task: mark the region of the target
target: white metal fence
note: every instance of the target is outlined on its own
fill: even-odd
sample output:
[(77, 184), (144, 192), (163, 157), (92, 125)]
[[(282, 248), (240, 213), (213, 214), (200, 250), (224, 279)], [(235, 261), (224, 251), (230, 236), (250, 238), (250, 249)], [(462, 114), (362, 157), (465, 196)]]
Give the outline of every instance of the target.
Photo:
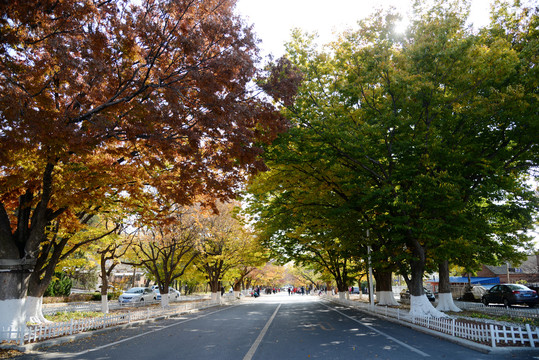
[[(45, 304), (43, 306), (43, 315), (51, 315), (60, 312), (101, 312), (101, 302), (73, 302), (71, 303), (49, 305)], [(109, 301), (109, 310), (116, 310), (124, 308), (138, 308), (153, 304), (160, 304), (162, 300), (157, 300), (153, 301), (139, 302), (121, 304), (117, 301)], [(203, 296), (183, 296), (177, 299), (170, 300), (170, 303), (186, 301), (192, 301), (194, 300), (199, 301), (208, 298)]]
[(500, 316), (508, 316), (514, 318), (539, 318), (539, 308), (529, 308), (525, 307), (521, 308), (517, 307), (511, 307), (491, 306), (493, 305), (486, 306), (481, 303), (455, 301), (456, 306), (463, 310), (477, 311), (483, 313), (491, 315)]
[[(35, 325), (29, 325), (23, 324), (14, 328), (4, 328), (0, 329), (0, 337), (4, 339), (9, 339), (17, 345), (21, 345), (63, 336), (71, 335), (91, 330), (103, 329), (108, 327), (126, 324), (136, 321), (165, 316), (171, 316), (194, 309), (201, 309), (217, 305), (218, 304), (209, 300), (203, 301), (191, 302), (168, 308), (147, 308), (142, 310), (113, 314), (106, 314), (100, 317), (72, 320), (67, 322), (47, 323)], [(236, 301), (233, 297), (221, 298), (221, 304)]]
[(401, 322), (414, 324), (441, 333), (493, 347), (504, 347), (508, 346), (521, 347), (530, 347), (535, 348), (539, 343), (539, 328), (532, 329), (528, 323), (524, 327), (516, 326), (507, 326), (495, 324), (481, 323), (475, 323), (464, 320), (452, 318), (439, 318), (410, 316), (408, 311), (397, 308), (392, 308), (385, 306), (376, 306), (372, 307), (366, 303), (330, 297), (330, 300), (345, 305), (363, 309), (369, 312), (395, 319)]

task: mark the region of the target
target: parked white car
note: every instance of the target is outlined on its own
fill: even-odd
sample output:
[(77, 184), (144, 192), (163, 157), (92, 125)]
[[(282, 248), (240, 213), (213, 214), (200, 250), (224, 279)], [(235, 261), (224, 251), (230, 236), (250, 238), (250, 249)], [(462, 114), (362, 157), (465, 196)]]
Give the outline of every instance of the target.
[[(169, 299), (169, 301), (177, 300), (180, 296), (180, 292), (177, 290), (171, 287), (169, 287), (168, 295)], [(153, 292), (156, 294), (157, 298), (157, 300), (161, 300), (161, 296), (160, 291), (158, 285), (153, 285), (152, 288)]]
[(157, 298), (156, 294), (152, 290), (151, 288), (143, 287), (135, 287), (131, 288), (120, 295), (118, 300), (120, 304), (134, 303), (139, 302), (148, 302), (155, 301)]

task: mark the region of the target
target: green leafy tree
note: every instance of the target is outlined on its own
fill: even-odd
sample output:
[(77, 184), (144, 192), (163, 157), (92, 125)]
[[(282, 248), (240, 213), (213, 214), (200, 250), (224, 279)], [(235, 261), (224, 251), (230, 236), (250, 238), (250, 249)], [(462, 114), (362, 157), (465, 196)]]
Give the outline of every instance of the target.
[(61, 297), (65, 296), (69, 296), (71, 291), (72, 285), (72, 280), (65, 273), (61, 272), (54, 273), (54, 277), (45, 291), (44, 296)]
[[(471, 257), (461, 255), (471, 251), (476, 262), (496, 261), (515, 253), (530, 240), (521, 234), (532, 225), (532, 215), (537, 209), (537, 200), (525, 182), (527, 174), (537, 165), (537, 88), (525, 73), (527, 69), (534, 71), (534, 57), (522, 50), (524, 41), (514, 44), (511, 39), (529, 36), (519, 34), (538, 20), (535, 10), (529, 9), (519, 26), (502, 25), (513, 30), (512, 37), (502, 30), (474, 34), (465, 26), (466, 12), (462, 2), (438, 1), (429, 9), (417, 8), (409, 30), (405, 35), (394, 33), (397, 14), (380, 12), (359, 23), (359, 30), (345, 33), (324, 52), (317, 49), (312, 39), (297, 32), (288, 47), (288, 57), (292, 64), (301, 70), (304, 79), (294, 103), (283, 110), (293, 126), (270, 148), (276, 171), (291, 158), (303, 157), (306, 163), (324, 164), (325, 168), (311, 176), (320, 186), (311, 185), (313, 191), (295, 200), (327, 199), (330, 194), (341, 197), (346, 208), (361, 212), (366, 217), (355, 215), (367, 227), (382, 234), (375, 239), (384, 241), (377, 250), (385, 252), (382, 257), (397, 263), (409, 286), (413, 298), (412, 311), (438, 315), (423, 298), (423, 276), (426, 270), (436, 269), (439, 262), (471, 261)], [(360, 238), (342, 236), (346, 247), (366, 245)], [(281, 191), (273, 200), (298, 194), (284, 182)], [(321, 185), (332, 187), (319, 196)], [(287, 247), (301, 242), (299, 234)], [(501, 16), (497, 20), (505, 24), (507, 17)], [(326, 220), (330, 229), (332, 220)]]

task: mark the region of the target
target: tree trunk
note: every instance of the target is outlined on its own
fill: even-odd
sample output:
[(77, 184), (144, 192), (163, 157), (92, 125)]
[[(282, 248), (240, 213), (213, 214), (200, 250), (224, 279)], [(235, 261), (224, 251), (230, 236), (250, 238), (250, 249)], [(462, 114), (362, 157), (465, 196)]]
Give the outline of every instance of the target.
[[(44, 170), (42, 181), (41, 198), (34, 206), (34, 194), (29, 190), (20, 196), (17, 211), (17, 227), (14, 231), (4, 204), (0, 201), (0, 327), (14, 329), (21, 326), (26, 320), (26, 299), (32, 274), (36, 264), (36, 256), (39, 252), (40, 243), (44, 237), (46, 227), (50, 220), (47, 207), (52, 194), (52, 175), (55, 164), (47, 163)], [(10, 339), (16, 337), (15, 333), (10, 334), (2, 333), (0, 337)]]
[(211, 302), (216, 304), (220, 303), (220, 292), (213, 292), (212, 290), (211, 295)]
[[(0, 327), (15, 329), (26, 322), (26, 298), (29, 280), (33, 266), (20, 259), (0, 259), (0, 283), (1, 287), (0, 296)], [(12, 334), (0, 333), (0, 340), (10, 340), (16, 338), (16, 334)]]
[(335, 280), (337, 287), (337, 289), (339, 293), (343, 292), (344, 293), (348, 292), (348, 287), (346, 283), (346, 280), (344, 276), (335, 276)]
[(101, 292), (101, 311), (105, 314), (109, 312), (108, 303), (108, 279), (105, 261), (104, 257), (104, 253), (100, 255), (102, 256), (100, 263), (101, 275), (102, 284), (100, 292)]
[(42, 304), (43, 296), (48, 286), (51, 282), (55, 270), (48, 267), (44, 273), (43, 277), (41, 279), (38, 271), (34, 270), (31, 275), (28, 282), (28, 290), (27, 294), (28, 298), (25, 305), (26, 307), (26, 321), (37, 324), (51, 322), (45, 318), (42, 312)]
[(36, 324), (45, 323), (49, 323), (52, 321), (47, 320), (44, 316), (42, 311), (43, 297), (38, 297), (28, 296), (25, 304), (26, 310), (26, 321)]
[(376, 297), (379, 305), (392, 306), (398, 306), (399, 304), (396, 300), (393, 293), (392, 288), (392, 271), (386, 271), (376, 270), (374, 275), (376, 282)]
[(234, 298), (239, 299), (242, 288), (242, 284), (244, 281), (244, 276), (240, 276), (242, 277), (240, 279), (236, 279), (233, 286), (233, 292)]
[(362, 282), (362, 279), (364, 275), (360, 274), (358, 279), (358, 283), (359, 295), (360, 300), (362, 300), (363, 296)]
[(220, 285), (219, 287), (220, 282), (217, 280), (212, 280), (214, 281), (209, 281), (208, 283), (210, 287), (211, 295), (211, 302), (214, 303), (220, 303), (220, 296), (221, 298), (220, 291)]
[(442, 317), (446, 317), (446, 315), (435, 309), (424, 293), (423, 286), (423, 277), (425, 264), (424, 260), (411, 261), (411, 277), (409, 286), (410, 294), (410, 310), (409, 315), (413, 317), (415, 316), (419, 317), (423, 316)]
[(439, 298), (438, 305), (436, 309), (440, 311), (451, 311), (458, 312), (462, 311), (454, 304), (453, 298), (451, 292), (451, 287), (449, 273), (449, 264), (448, 260), (444, 260), (439, 263)]
[(241, 280), (235, 282), (233, 286), (233, 295), (235, 299), (239, 299), (241, 291), (242, 281), (243, 283), (243, 278), (242, 276)]
[(161, 307), (163, 308), (167, 308), (169, 305), (169, 301), (168, 286), (166, 289), (167, 292), (165, 293), (160, 291), (161, 295)]
[(425, 265), (424, 261), (418, 260), (410, 262), (410, 270), (411, 270), (409, 287), (410, 295), (418, 297), (419, 296), (424, 296), (423, 281), (424, 269)]
[(105, 295), (101, 294), (101, 311), (104, 315), (105, 314), (109, 313), (109, 306), (108, 297), (106, 293)]

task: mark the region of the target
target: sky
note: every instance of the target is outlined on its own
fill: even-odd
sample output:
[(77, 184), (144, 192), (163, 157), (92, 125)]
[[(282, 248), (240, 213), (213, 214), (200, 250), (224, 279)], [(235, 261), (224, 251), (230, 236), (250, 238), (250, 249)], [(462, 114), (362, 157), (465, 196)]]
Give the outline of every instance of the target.
[[(414, 0), (266, 0), (237, 0), (237, 12), (245, 18), (247, 22), (254, 25), (255, 32), (262, 41), (261, 47), (263, 55), (273, 54), (278, 57), (284, 54), (284, 43), (290, 39), (291, 29), (299, 28), (305, 31), (318, 33), (320, 43), (328, 43), (334, 39), (333, 33), (342, 31), (355, 26), (358, 20), (368, 17), (374, 10), (381, 7), (386, 8), (393, 6), (400, 12), (404, 14), (409, 11)], [(493, 0), (472, 0), (470, 20), (478, 27), (488, 24), (490, 4)]]

